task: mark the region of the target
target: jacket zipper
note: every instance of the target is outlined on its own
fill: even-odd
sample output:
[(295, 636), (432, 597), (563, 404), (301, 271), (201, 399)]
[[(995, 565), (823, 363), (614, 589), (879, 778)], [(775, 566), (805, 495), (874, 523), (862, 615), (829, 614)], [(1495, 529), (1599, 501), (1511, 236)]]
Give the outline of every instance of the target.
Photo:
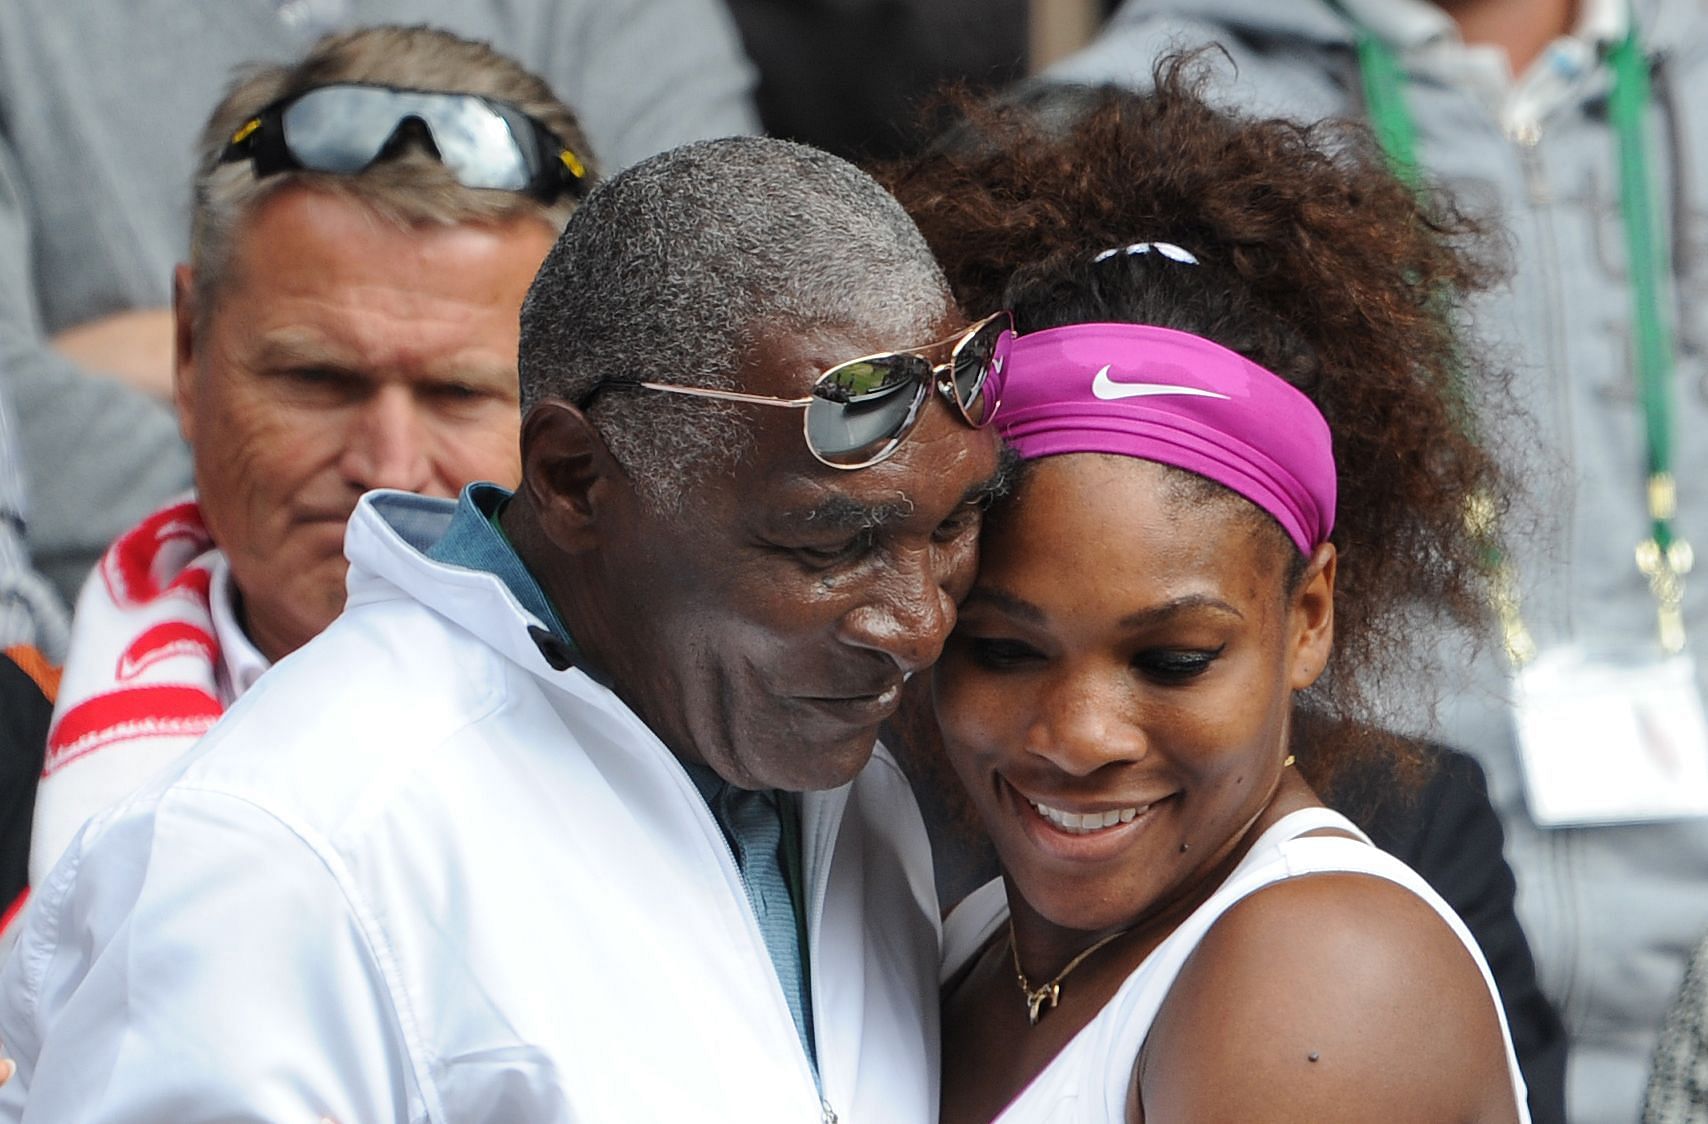
[[(732, 847), (708, 805), (688, 776), (679, 767), (676, 771), (679, 785), (687, 788), (705, 820), (710, 821), (711, 834), (717, 839), (726, 860), (726, 878), (731, 872), (742, 891), (742, 913), (747, 923), (750, 951), (766, 947), (752, 908), (750, 888)], [(821, 1124), (836, 1124), (838, 1117), (820, 1090), (819, 1082), (802, 1048), (794, 1051), (802, 1075), (818, 1100), (821, 1110)], [(763, 957), (766, 973), (775, 986), (771, 988), (774, 1010), (780, 1010), (784, 1022), (799, 1039), (799, 1032), (782, 994), (775, 967), (766, 951)], [(809, 969), (815, 1012), (817, 1008), (817, 972)], [(809, 896), (822, 901), (823, 894), (816, 885), (809, 885)], [(815, 962), (809, 947), (809, 965)]]
[[(802, 794), (800, 802), (803, 869), (806, 875), (806, 927), (808, 964), (816, 966), (819, 962), (819, 942), (824, 904), (828, 889), (828, 866), (833, 856), (835, 839), (847, 806), (848, 795), (844, 793), (822, 817), (815, 817), (809, 835), (808, 802), (828, 803), (833, 797)], [(838, 1124), (839, 1118), (823, 1089), (824, 1070), (821, 1063), (819, 1074), (821, 1124)], [(818, 1025), (817, 1013), (822, 1010), (820, 991), (821, 974), (814, 966), (809, 972), (809, 990), (814, 1012), (815, 1029)], [(809, 865), (806, 861), (809, 857), (815, 860)]]

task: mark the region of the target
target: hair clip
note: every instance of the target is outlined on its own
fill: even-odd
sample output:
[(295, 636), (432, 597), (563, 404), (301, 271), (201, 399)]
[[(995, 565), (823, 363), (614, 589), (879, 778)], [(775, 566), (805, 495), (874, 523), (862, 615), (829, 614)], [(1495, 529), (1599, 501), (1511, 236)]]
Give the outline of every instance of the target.
[(1176, 244), (1160, 242), (1138, 242), (1122, 247), (1111, 248), (1098, 253), (1093, 259), (1094, 264), (1102, 262), (1116, 255), (1136, 255), (1154, 252), (1173, 261), (1184, 264), (1198, 265), (1199, 261), (1193, 254)]

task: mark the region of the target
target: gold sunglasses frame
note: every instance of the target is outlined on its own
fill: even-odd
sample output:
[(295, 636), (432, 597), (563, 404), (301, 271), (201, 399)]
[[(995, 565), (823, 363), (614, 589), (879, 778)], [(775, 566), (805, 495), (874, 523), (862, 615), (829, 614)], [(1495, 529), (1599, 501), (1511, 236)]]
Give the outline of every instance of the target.
[[(807, 419), (803, 413), (803, 438), (810, 453), (821, 463), (838, 470), (853, 471), (879, 464), (895, 452), (914, 426), (933, 387), (951, 403), (956, 414), (969, 426), (976, 429), (989, 425), (1001, 407), (1000, 396), (979, 422), (973, 419), (955, 392), (952, 370), (960, 351), (992, 323), (1005, 322), (1007, 335), (1014, 337), (1013, 317), (1004, 309), (977, 321), (949, 338), (919, 347), (892, 349), (843, 361), (823, 370), (814, 381), (815, 388), (837, 371), (856, 364), (894, 356), (916, 356), (929, 361), (929, 355), (950, 346), (948, 360), (930, 365), (929, 371), (895, 434), (879, 452), (862, 462), (847, 464), (829, 460), (814, 447)], [(736, 391), (645, 381), (623, 384), (699, 398), (804, 410), (822, 396), (813, 393), (797, 398), (782, 398)], [(999, 332), (996, 347), (1000, 348), (1002, 336)]]

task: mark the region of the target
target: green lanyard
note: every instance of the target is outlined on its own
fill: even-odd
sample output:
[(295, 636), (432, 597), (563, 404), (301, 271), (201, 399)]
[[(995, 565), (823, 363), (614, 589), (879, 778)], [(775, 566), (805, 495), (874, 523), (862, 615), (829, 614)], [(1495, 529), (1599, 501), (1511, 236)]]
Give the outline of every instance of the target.
[[(1693, 566), (1692, 547), (1675, 533), (1676, 485), (1672, 470), (1674, 417), (1673, 338), (1665, 317), (1662, 295), (1670, 270), (1658, 228), (1644, 123), (1651, 101), (1649, 71), (1643, 58), (1633, 17), (1629, 33), (1607, 55), (1615, 79), (1608, 109), (1618, 140), (1621, 209), (1630, 264), (1639, 390), (1643, 408), (1647, 446), (1647, 499), (1651, 535), (1636, 547), (1637, 565), (1648, 580), (1657, 604), (1660, 641), (1664, 650), (1673, 654), (1684, 649), (1683, 580)], [(1420, 182), (1415, 125), (1404, 96), (1404, 73), (1391, 46), (1360, 27), (1356, 46), (1370, 125), (1399, 177), (1414, 185)], [(1501, 614), (1508, 631), (1508, 651), (1530, 644), (1517, 617), (1510, 576), (1496, 583), (1506, 588)]]

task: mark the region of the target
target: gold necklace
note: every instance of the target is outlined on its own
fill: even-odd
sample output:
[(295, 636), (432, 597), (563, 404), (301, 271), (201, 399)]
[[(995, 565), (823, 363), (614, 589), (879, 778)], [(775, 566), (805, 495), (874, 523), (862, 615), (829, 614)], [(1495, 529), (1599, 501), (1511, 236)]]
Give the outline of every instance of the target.
[(1058, 1004), (1062, 980), (1072, 971), (1091, 955), (1117, 938), (1132, 930), (1121, 929), (1102, 938), (1073, 957), (1064, 968), (1050, 980), (1036, 988), (1032, 987), (1020, 964), (1012, 916), (1009, 924), (1011, 953), (1018, 983), (1025, 996), (1028, 1009), (1029, 1025), (1036, 1025), (1042, 1016), (1043, 1004), (1047, 1001), (1050, 1009), (1055, 1008)]

